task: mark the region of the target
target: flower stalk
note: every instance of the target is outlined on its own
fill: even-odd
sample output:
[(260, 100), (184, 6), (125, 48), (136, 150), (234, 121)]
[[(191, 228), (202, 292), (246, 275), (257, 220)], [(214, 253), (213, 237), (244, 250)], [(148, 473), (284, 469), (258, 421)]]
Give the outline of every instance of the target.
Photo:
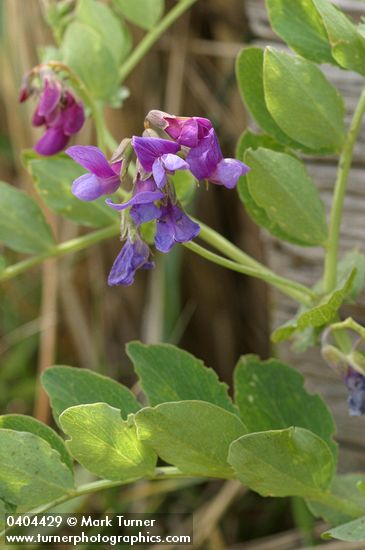
[[(309, 289), (303, 285), (277, 275), (273, 272), (246, 254), (212, 229), (198, 221), (201, 228), (200, 237), (233, 260), (228, 260), (209, 251), (194, 243), (185, 243), (185, 246), (199, 255), (217, 264), (240, 273), (252, 276), (263, 280), (277, 288), (300, 303), (309, 306), (317, 296)], [(80, 251), (109, 238), (117, 236), (120, 232), (120, 227), (118, 223), (76, 238), (57, 245), (42, 253), (21, 261), (6, 268), (0, 272), (0, 283), (13, 278), (40, 264), (50, 258), (57, 258)]]
[(254, 277), (264, 281), (275, 287), (282, 292), (304, 305), (309, 306), (312, 304), (312, 300), (311, 291), (302, 285), (281, 277), (268, 270), (261, 267), (259, 269), (230, 260), (216, 254), (193, 242), (188, 242), (183, 245), (190, 250), (210, 261), (225, 268), (235, 271), (239, 273)]
[(129, 56), (128, 58), (122, 66), (120, 72), (121, 81), (123, 82), (127, 77), (144, 57), (149, 50), (165, 31), (186, 11), (197, 1), (195, 0), (180, 0), (175, 7), (170, 10), (154, 27), (153, 29), (149, 31)]
[(83, 236), (72, 239), (59, 244), (37, 255), (21, 261), (6, 268), (0, 272), (0, 282), (5, 281), (17, 276), (31, 268), (40, 264), (50, 258), (58, 258), (68, 254), (83, 250), (106, 239), (117, 236), (120, 232), (120, 224), (117, 223), (87, 234)]
[[(73, 490), (50, 502), (28, 512), (27, 515), (31, 517), (38, 514), (42, 514), (54, 508), (59, 505), (74, 499), (78, 497), (95, 493), (105, 490), (129, 484), (135, 482), (135, 479), (126, 479), (124, 480), (113, 481), (107, 480), (100, 480), (82, 485)], [(171, 466), (165, 467), (156, 467), (154, 474), (150, 476), (146, 476), (144, 479), (148, 481), (158, 481), (194, 477), (181, 472), (178, 468)], [(12, 528), (10, 527), (0, 532), (0, 539)]]

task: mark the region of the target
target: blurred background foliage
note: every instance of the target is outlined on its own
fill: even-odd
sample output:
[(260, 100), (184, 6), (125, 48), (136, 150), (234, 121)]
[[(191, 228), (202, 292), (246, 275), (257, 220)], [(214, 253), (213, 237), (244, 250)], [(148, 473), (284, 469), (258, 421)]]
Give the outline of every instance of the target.
[[(44, 420), (50, 419), (48, 406), (38, 387), (38, 373), (52, 364), (64, 364), (89, 368), (117, 379), (132, 387), (135, 381), (123, 347), (129, 340), (138, 339), (147, 342), (165, 341), (177, 344), (201, 358), (218, 372), (223, 380), (230, 382), (234, 365), (240, 354), (254, 352), (265, 358), (268, 354), (268, 300), (266, 288), (262, 283), (219, 268), (179, 247), (167, 257), (157, 257), (158, 268), (152, 272), (139, 274), (136, 284), (129, 288), (107, 288), (107, 274), (121, 244), (115, 239), (61, 260), (53, 261), (2, 284), (0, 290), (0, 410), (2, 414), (17, 413), (33, 414)], [(247, 118), (235, 83), (234, 62), (239, 49), (250, 39), (243, 0), (199, 0), (158, 42), (125, 82), (130, 94), (120, 109), (107, 111), (107, 121), (116, 140), (142, 132), (144, 116), (151, 109), (160, 109), (174, 114), (203, 116), (211, 119), (217, 130), (225, 156), (234, 156), (237, 139), (246, 126)], [(241, 548), (234, 545), (237, 541), (265, 536), (292, 527), (294, 518), (303, 531), (292, 530), (281, 538), (243, 547), (248, 548), (298, 548), (303, 533), (307, 543), (311, 525), (300, 504), (292, 515), (289, 500), (265, 500), (247, 492), (236, 482), (213, 482), (198, 486), (190, 484), (176, 493), (180, 480), (161, 485), (142, 482), (133, 487), (92, 496), (86, 501), (73, 502), (72, 507), (86, 506), (87, 511), (123, 510), (138, 511), (194, 511), (196, 516), (195, 548)], [(40, 48), (54, 43), (52, 34), (44, 19), (44, 11), (51, 0), (0, 0), (0, 62), (2, 81), (0, 89), (0, 179), (29, 192), (39, 201), (30, 178), (21, 163), (20, 151), (35, 144), (37, 132), (30, 124), (34, 104), (30, 101), (20, 107), (17, 97), (22, 75), (39, 62)], [(258, 230), (248, 219), (235, 195), (221, 187), (210, 186), (209, 191), (200, 187), (192, 208), (200, 218), (257, 258), (264, 261)], [(74, 224), (45, 212), (59, 240), (69, 239), (83, 231)], [(89, 120), (76, 139), (79, 144), (95, 143), (94, 131)], [(134, 45), (141, 39), (145, 31), (129, 23)], [(176, 2), (167, 0), (167, 10)]]

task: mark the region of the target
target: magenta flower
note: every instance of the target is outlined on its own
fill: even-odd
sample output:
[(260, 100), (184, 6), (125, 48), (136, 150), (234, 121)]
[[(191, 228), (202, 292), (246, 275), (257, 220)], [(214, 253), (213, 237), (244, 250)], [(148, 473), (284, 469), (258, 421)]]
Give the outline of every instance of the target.
[(147, 174), (153, 174), (154, 179), (158, 188), (161, 189), (167, 184), (167, 173), (173, 174), (177, 170), (189, 168), (188, 163), (176, 154), (180, 150), (180, 146), (172, 141), (153, 137), (141, 137), (133, 136), (132, 141), (132, 145), (139, 161), (142, 167)]
[(149, 178), (145, 180), (138, 178), (135, 185), (135, 189), (132, 198), (124, 203), (118, 204), (113, 203), (109, 198), (105, 202), (112, 208), (119, 211), (130, 208), (130, 214), (134, 223), (138, 226), (149, 221), (159, 218), (161, 214), (161, 209), (153, 203), (164, 198), (164, 194), (158, 189), (153, 178)]
[(200, 140), (207, 136), (212, 127), (211, 122), (207, 119), (199, 117), (180, 117), (166, 116), (165, 120), (167, 124), (165, 131), (169, 136), (182, 146), (186, 146), (191, 148), (195, 147), (199, 144)]
[(66, 150), (66, 153), (76, 162), (88, 170), (88, 173), (81, 176), (74, 181), (72, 187), (72, 193), (78, 198), (83, 201), (92, 201), (104, 195), (108, 195), (113, 193), (119, 188), (120, 184), (119, 174), (120, 168), (120, 162), (110, 165), (103, 153), (97, 147), (91, 146), (72, 146)]
[[(84, 109), (81, 102), (77, 102), (72, 94), (68, 90), (64, 90), (60, 81), (50, 77), (45, 77), (43, 81), (43, 89), (40, 94), (39, 101), (33, 116), (32, 123), (35, 127), (43, 126), (47, 129), (35, 146), (35, 150), (41, 155), (48, 156), (55, 154), (64, 149), (72, 135), (76, 134), (80, 130), (84, 123), (85, 119)], [(36, 91), (28, 82), (22, 86), (19, 98), (21, 102), (27, 99)]]
[(190, 150), (187, 156), (186, 160), (193, 175), (199, 180), (206, 179), (213, 183), (224, 186), (230, 189), (235, 187), (240, 176), (244, 175), (249, 171), (249, 167), (239, 160), (228, 158), (224, 158), (217, 138), (213, 127), (205, 137), (200, 140), (198, 145)]
[(200, 231), (199, 225), (192, 221), (178, 206), (173, 204), (169, 201), (166, 205), (161, 208), (161, 216), (157, 222), (155, 241), (156, 248), (163, 253), (168, 253), (176, 243), (182, 243), (190, 241), (198, 235)]
[(201, 139), (206, 136), (212, 127), (210, 120), (202, 117), (179, 117), (157, 110), (151, 110), (145, 119), (154, 126), (163, 130), (174, 140), (179, 144), (191, 148), (196, 147)]
[(150, 251), (148, 246), (137, 234), (132, 241), (129, 236), (121, 251), (117, 257), (111, 269), (108, 279), (108, 285), (113, 286), (118, 285), (129, 286), (133, 284), (136, 272), (139, 269), (150, 269), (154, 267), (154, 263), (150, 261)]

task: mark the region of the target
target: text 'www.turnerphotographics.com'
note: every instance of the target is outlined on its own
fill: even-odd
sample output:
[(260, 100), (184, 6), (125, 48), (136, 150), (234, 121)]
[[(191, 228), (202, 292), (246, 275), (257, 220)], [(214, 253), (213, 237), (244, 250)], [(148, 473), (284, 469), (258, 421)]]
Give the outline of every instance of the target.
[(8, 531), (5, 537), (5, 543), (9, 545), (66, 544), (76, 546), (80, 544), (109, 544), (110, 546), (123, 545), (127, 546), (172, 544), (177, 545), (193, 545), (193, 519), (191, 514), (107, 514), (103, 515), (93, 514), (39, 514), (35, 515), (19, 514), (7, 514), (6, 521)]

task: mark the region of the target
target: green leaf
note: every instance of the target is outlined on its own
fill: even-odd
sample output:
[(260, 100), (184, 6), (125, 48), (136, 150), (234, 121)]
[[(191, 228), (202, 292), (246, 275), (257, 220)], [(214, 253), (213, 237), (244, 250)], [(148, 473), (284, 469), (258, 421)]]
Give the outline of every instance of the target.
[(17, 510), (17, 506), (0, 499), (0, 532), (4, 530), (6, 528), (5, 521), (5, 514), (15, 514)]
[(135, 426), (131, 422), (122, 420), (119, 409), (109, 406), (105, 402), (85, 405), (75, 406), (64, 411), (60, 417), (60, 423), (64, 432), (72, 438), (65, 442), (73, 457), (88, 470), (97, 475), (112, 480), (133, 480), (154, 474), (157, 457), (153, 451), (141, 443), (137, 438)]
[(342, 283), (340, 287), (330, 294), (325, 296), (318, 305), (302, 313), (297, 320), (297, 326), (301, 331), (309, 326), (316, 327), (325, 325), (331, 322), (336, 315), (345, 298), (349, 293), (352, 287), (356, 274), (356, 268), (350, 274), (345, 282)]
[(278, 343), (288, 339), (297, 331), (303, 331), (310, 327), (321, 327), (329, 324), (335, 317), (339, 309), (347, 296), (351, 293), (357, 272), (356, 267), (345, 280), (341, 281), (337, 288), (331, 293), (324, 296), (317, 305), (309, 309), (302, 306), (295, 317), (276, 329), (271, 335), (271, 339), (274, 343)]
[(236, 154), (237, 158), (243, 161), (245, 150), (250, 149), (256, 150), (259, 148), (263, 148), (286, 153), (292, 154), (289, 148), (276, 140), (268, 134), (258, 134), (254, 132), (247, 128), (241, 135), (238, 141), (236, 150)]
[(255, 151), (251, 150), (246, 151), (245, 161), (252, 170), (246, 175), (248, 192), (257, 206), (264, 211), (266, 218), (262, 218), (267, 229), (273, 228), (265, 221), (268, 219), (273, 223), (274, 232), (277, 226), (287, 236), (286, 240), (305, 246), (324, 245), (327, 238), (327, 230), (325, 214), (325, 210), (318, 191), (306, 170), (303, 163), (292, 156), (287, 154), (267, 149), (260, 148)]
[(151, 345), (145, 345), (139, 342), (132, 342), (127, 345), (127, 353), (140, 380), (141, 386), (148, 399), (151, 406), (166, 402), (186, 400), (197, 400), (204, 401), (214, 404), (234, 413), (236, 412), (228, 393), (228, 386), (220, 382), (214, 370), (206, 367), (203, 362), (187, 352), (172, 345), (165, 344)]
[(276, 328), (271, 335), (270, 339), (274, 344), (278, 344), (291, 338), (298, 328), (297, 321), (297, 316), (287, 321), (282, 325)]
[(38, 253), (46, 251), (53, 247), (54, 242), (51, 230), (45, 219), (43, 214), (37, 203), (29, 196), (24, 192), (17, 189), (6, 183), (0, 181), (0, 241), (9, 248), (18, 252), (27, 253)]
[(356, 249), (355, 249), (347, 253), (339, 262), (337, 268), (337, 277), (340, 281), (345, 279), (350, 276), (352, 271), (356, 268), (356, 275), (355, 275), (349, 292), (344, 301), (347, 303), (356, 303), (363, 289), (365, 282), (365, 255)]
[(326, 29), (332, 48), (332, 55), (339, 65), (344, 68), (355, 71), (365, 76), (365, 39), (357, 30), (355, 26), (343, 12), (327, 0), (313, 0), (313, 3), (316, 7)]
[(154, 27), (155, 25), (162, 16), (164, 12), (165, 5), (164, 4), (164, 0), (113, 0), (113, 5), (117, 12), (134, 24), (144, 29), (148, 30)]
[(69, 469), (73, 472), (73, 462), (65, 446), (64, 442), (58, 434), (51, 428), (34, 418), (18, 414), (10, 414), (6, 415), (0, 416), (0, 428), (3, 428), (16, 431), (32, 433), (48, 442), (51, 447), (58, 452), (63, 463), (67, 465)]
[(271, 25), (275, 32), (295, 51), (301, 56), (317, 63), (335, 63), (331, 53), (331, 49), (327, 32), (321, 17), (314, 5), (312, 0), (266, 0)]
[(281, 362), (274, 359), (262, 361), (255, 355), (248, 355), (240, 358), (235, 371), (235, 401), (249, 432), (258, 432), (270, 430), (284, 429), (294, 426), (308, 429), (326, 441), (336, 460), (337, 454), (337, 446), (333, 440), (336, 427), (330, 411), (319, 395), (313, 395), (304, 390), (304, 378), (301, 373)]
[[(246, 212), (256, 224), (264, 228), (279, 239), (301, 245), (302, 243), (293, 239), (291, 236), (286, 234), (266, 213), (265, 209), (258, 206), (249, 191), (247, 176), (239, 177), (237, 188), (239, 196), (244, 205)], [(290, 149), (274, 140), (271, 136), (264, 134), (256, 134), (247, 129), (240, 137), (237, 145), (236, 156), (239, 160), (244, 161), (244, 157), (246, 149), (251, 149), (256, 150), (261, 147), (267, 149), (284, 152), (291, 154)]]
[(272, 136), (281, 144), (288, 145), (297, 149), (305, 149), (302, 145), (295, 142), (288, 137), (277, 124), (271, 115), (266, 104), (263, 77), (264, 51), (260, 48), (250, 47), (242, 50), (236, 60), (236, 76), (240, 92), (243, 100), (250, 114), (263, 130)]
[(131, 48), (131, 38), (128, 30), (121, 20), (117, 18), (108, 6), (94, 0), (79, 0), (76, 12), (76, 17), (78, 21), (90, 27), (99, 34), (102, 39), (104, 45), (108, 47), (117, 64), (120, 64), (123, 59), (127, 56)]
[[(358, 484), (364, 480), (364, 476), (356, 474), (347, 474), (343, 475), (336, 475), (333, 480), (330, 489), (331, 495), (335, 497), (333, 506), (309, 500), (307, 504), (312, 514), (316, 517), (322, 518), (331, 525), (338, 525), (352, 520), (355, 515), (361, 515), (365, 513), (365, 496), (358, 489)], [(354, 515), (350, 515), (347, 510), (351, 509)]]
[(128, 414), (136, 412), (140, 409), (140, 405), (130, 390), (117, 382), (109, 378), (89, 370), (64, 366), (56, 366), (50, 368), (45, 371), (42, 377), (42, 384), (50, 398), (51, 404), (56, 421), (57, 421), (59, 416), (64, 410), (76, 405), (104, 402), (113, 407), (120, 409), (122, 418), (127, 418)]
[(287, 496), (314, 497), (324, 491), (330, 483), (333, 475), (335, 466), (332, 454), (325, 442), (311, 431), (297, 427), (292, 427), (284, 430), (260, 432), (246, 435), (231, 444), (228, 461), (233, 467), (238, 477), (242, 483), (263, 496), (270, 496), (283, 497)]
[(5, 515), (7, 512), (6, 506), (4, 501), (0, 499), (0, 531), (3, 531), (5, 527)]
[(89, 92), (97, 99), (105, 101), (116, 94), (119, 83), (119, 76), (118, 65), (115, 60), (109, 49), (104, 43), (102, 37), (90, 27), (75, 20), (68, 26), (63, 39), (62, 46), (62, 50), (63, 60), (71, 69), (75, 71), (87, 87)]
[(47, 158), (27, 153), (22, 157), (32, 178), (38, 192), (48, 207), (64, 217), (82, 225), (94, 227), (102, 227), (118, 221), (118, 214), (106, 205), (104, 198), (91, 202), (85, 202), (81, 201), (74, 196), (71, 191), (72, 182), (86, 171), (71, 159), (65, 156)]
[(180, 402), (164, 403), (154, 408), (145, 408), (138, 412), (135, 418), (138, 437), (150, 445), (164, 461), (176, 466), (183, 472), (190, 475), (229, 478), (234, 477), (233, 471), (227, 463), (228, 448), (231, 442), (247, 432), (246, 428), (238, 417), (215, 405), (200, 401), (182, 401)]
[(266, 48), (264, 58), (264, 84), (266, 105), (271, 115), (283, 132), (306, 147), (322, 152), (339, 152), (344, 140), (344, 105), (343, 98), (326, 78), (317, 66), (305, 60), (271, 48)]
[(365, 516), (359, 518), (339, 526), (333, 528), (325, 532), (322, 536), (324, 538), (332, 538), (343, 541), (350, 542), (354, 542), (365, 541)]
[[(365, 24), (364, 22), (360, 22), (356, 27), (357, 32), (364, 38), (365, 38)], [(361, 0), (364, 1), (365, 1), (365, 0)]]
[(21, 432), (5, 429), (0, 429), (0, 498), (23, 509), (32, 508), (55, 499), (73, 491), (73, 478), (70, 469), (61, 461), (59, 453), (52, 448), (45, 440), (31, 433)]

